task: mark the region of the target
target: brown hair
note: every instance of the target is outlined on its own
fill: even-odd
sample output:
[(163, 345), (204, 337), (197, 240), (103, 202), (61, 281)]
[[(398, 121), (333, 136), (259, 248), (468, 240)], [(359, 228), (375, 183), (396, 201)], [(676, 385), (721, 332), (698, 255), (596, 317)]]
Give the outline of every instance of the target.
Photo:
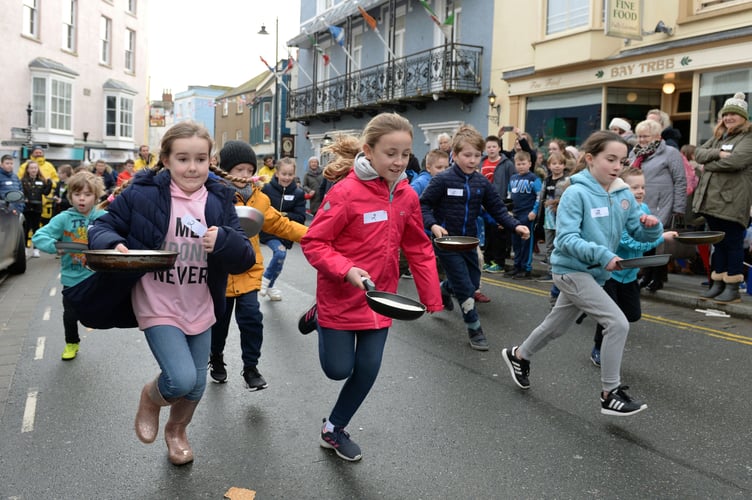
[(526, 161), (530, 162), (532, 161), (531, 156), (528, 151), (517, 151), (514, 156), (515, 161), (519, 160), (520, 161)]
[(620, 178), (624, 180), (628, 177), (635, 176), (644, 176), (644, 172), (640, 168), (634, 167), (628, 167), (620, 174)]
[(587, 139), (580, 149), (580, 157), (573, 174), (587, 168), (587, 164), (585, 159), (586, 155), (596, 156), (604, 150), (610, 142), (618, 142), (628, 147), (627, 142), (619, 135), (613, 132), (605, 130), (601, 130), (592, 133)]
[(58, 174), (64, 174), (70, 177), (73, 175), (73, 169), (71, 165), (69, 164), (64, 164), (59, 167), (58, 168)]
[(454, 135), (452, 143), (452, 151), (456, 154), (462, 151), (463, 147), (466, 145), (473, 147), (481, 152), (485, 150), (485, 139), (472, 125), (462, 125)]
[(426, 159), (425, 161), (426, 165), (434, 165), (436, 161), (443, 158), (448, 160), (449, 156), (446, 152), (442, 150), (437, 148), (432, 150), (426, 155)]
[(337, 182), (346, 176), (352, 168), (355, 157), (362, 149), (362, 144), (367, 144), (373, 148), (383, 135), (395, 132), (408, 132), (412, 139), (413, 135), (412, 126), (408, 120), (396, 113), (382, 113), (371, 119), (364, 129), (360, 139), (352, 136), (341, 135), (337, 136), (334, 143), (326, 147), (321, 151), (335, 155), (335, 159), (324, 167), (323, 176), (331, 182)]
[(93, 193), (96, 201), (103, 196), (105, 189), (102, 178), (91, 172), (87, 171), (80, 171), (79, 173), (73, 174), (67, 182), (68, 190), (67, 188), (66, 197), (69, 202), (73, 203), (73, 195), (82, 191), (88, 188)]
[[(567, 164), (567, 159), (563, 153), (558, 152), (554, 152), (549, 154), (548, 160), (548, 164), (557, 163), (563, 165), (566, 170)], [(516, 153), (516, 155), (521, 153)]]

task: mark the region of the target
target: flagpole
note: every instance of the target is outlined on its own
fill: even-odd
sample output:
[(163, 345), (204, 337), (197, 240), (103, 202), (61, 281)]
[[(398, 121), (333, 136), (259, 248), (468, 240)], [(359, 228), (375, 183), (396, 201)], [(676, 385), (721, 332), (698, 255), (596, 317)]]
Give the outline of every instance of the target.
[(380, 33), (378, 29), (373, 30), (377, 36), (381, 41), (393, 59), (397, 59), (397, 57)]

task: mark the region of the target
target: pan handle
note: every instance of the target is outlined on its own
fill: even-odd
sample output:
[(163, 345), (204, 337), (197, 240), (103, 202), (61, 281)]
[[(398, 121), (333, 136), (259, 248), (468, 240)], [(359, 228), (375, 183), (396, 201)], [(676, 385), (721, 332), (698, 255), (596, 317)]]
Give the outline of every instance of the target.
[(363, 277), (361, 279), (366, 291), (369, 291), (376, 290), (376, 287), (374, 283), (369, 278)]

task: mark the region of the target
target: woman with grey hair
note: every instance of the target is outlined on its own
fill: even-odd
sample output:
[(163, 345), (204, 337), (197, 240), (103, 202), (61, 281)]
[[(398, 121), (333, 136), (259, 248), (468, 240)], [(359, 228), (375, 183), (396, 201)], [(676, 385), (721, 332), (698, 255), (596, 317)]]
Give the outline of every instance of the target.
[(308, 159), (308, 167), (304, 175), (301, 187), (309, 201), (309, 209), (312, 216), (315, 215), (321, 203), (322, 195), (320, 192), (320, 187), (323, 181), (323, 169), (320, 168), (320, 163), (318, 157), (313, 156)]
[[(672, 218), (676, 216), (684, 216), (687, 198), (686, 189), (687, 183), (682, 156), (678, 150), (668, 145), (661, 137), (662, 126), (659, 122), (649, 119), (639, 123), (635, 128), (638, 143), (629, 154), (630, 166), (642, 169), (645, 177), (645, 202), (653, 215), (657, 217), (666, 228), (671, 227)], [(667, 278), (667, 266), (644, 269), (641, 286), (653, 292), (661, 289)]]

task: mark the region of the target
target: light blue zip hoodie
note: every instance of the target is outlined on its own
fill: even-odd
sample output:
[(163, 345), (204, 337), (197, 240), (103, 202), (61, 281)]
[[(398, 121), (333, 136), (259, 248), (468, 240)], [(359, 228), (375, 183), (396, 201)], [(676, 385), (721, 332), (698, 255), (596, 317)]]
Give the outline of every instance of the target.
[(599, 285), (603, 285), (611, 273), (604, 268), (614, 258), (624, 230), (637, 241), (648, 242), (654, 241), (662, 235), (663, 228), (660, 223), (648, 229), (641, 224), (639, 218), (643, 213), (626, 183), (618, 177), (606, 191), (586, 169), (571, 177), (571, 185), (563, 192), (557, 212), (555, 244), (551, 260), (553, 274), (565, 274), (575, 272), (585, 272), (591, 274)]

